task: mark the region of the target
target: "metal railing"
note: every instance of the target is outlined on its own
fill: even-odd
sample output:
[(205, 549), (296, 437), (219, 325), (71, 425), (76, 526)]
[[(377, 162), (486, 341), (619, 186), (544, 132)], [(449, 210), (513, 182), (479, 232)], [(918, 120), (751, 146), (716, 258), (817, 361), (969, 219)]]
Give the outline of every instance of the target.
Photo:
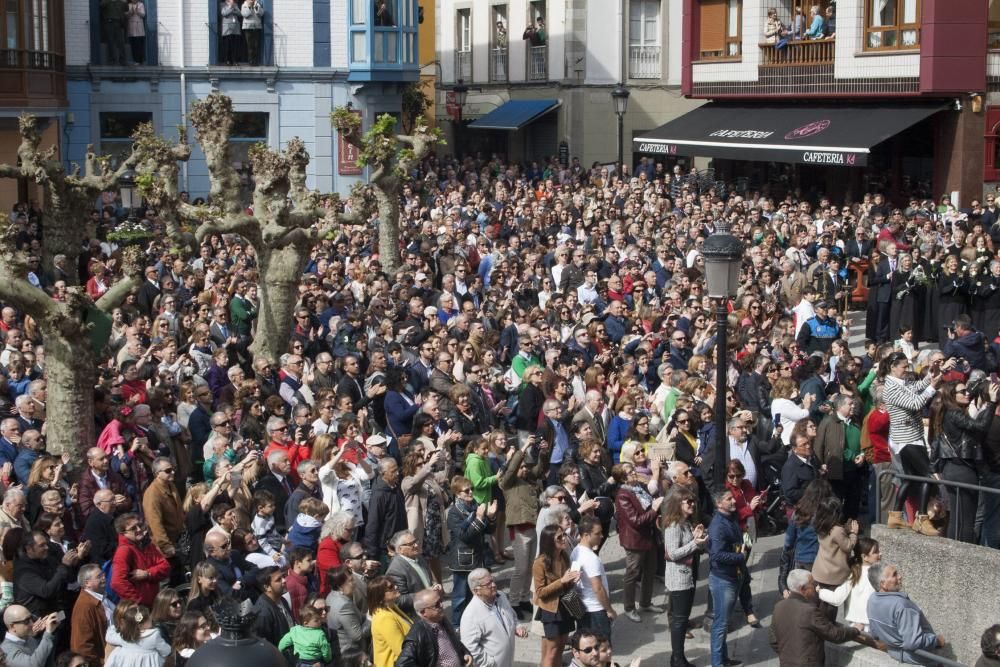
[(21, 49), (0, 49), (0, 68), (9, 69), (23, 69), (64, 71), (64, 57), (60, 54), (44, 51), (32, 51)]
[(918, 649), (910, 652), (922, 658), (935, 661), (939, 665), (946, 667), (968, 667), (962, 663), (946, 658), (934, 653), (922, 649)]
[(835, 42), (833, 38), (814, 40), (800, 40), (788, 41), (783, 48), (778, 48), (776, 43), (759, 43), (761, 59), (760, 67), (775, 66), (804, 66), (834, 63), (835, 47)]
[(643, 46), (629, 46), (629, 77), (633, 79), (659, 79), (661, 76), (661, 47), (658, 45), (653, 46), (649, 45)]
[[(878, 523), (883, 523), (881, 504), (881, 490), (879, 482), (884, 475), (891, 475), (900, 480), (922, 483), (928, 483), (968, 490), (1000, 495), (1000, 490), (989, 487), (961, 482), (906, 474), (892, 469), (887, 469), (878, 473), (875, 488), (875, 501)], [(956, 507), (949, 508), (949, 511), (961, 520), (961, 494), (955, 494)], [(962, 527), (960, 523), (956, 525), (957, 533)]]
[(504, 48), (494, 48), (490, 50), (490, 73), (489, 71), (490, 80), (496, 82), (506, 82), (508, 79), (508, 50), (505, 46)]
[(455, 51), (455, 80), (461, 79), (465, 81), (472, 81), (472, 50)]
[(548, 79), (548, 62), (547, 45), (529, 46), (528, 51), (526, 79), (536, 81), (543, 81)]

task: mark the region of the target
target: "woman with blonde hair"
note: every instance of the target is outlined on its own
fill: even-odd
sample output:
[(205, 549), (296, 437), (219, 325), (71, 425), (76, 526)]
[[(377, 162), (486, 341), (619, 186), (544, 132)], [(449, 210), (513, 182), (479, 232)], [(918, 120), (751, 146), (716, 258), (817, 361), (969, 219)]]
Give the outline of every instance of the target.
[(218, 571), (214, 564), (203, 559), (192, 569), (191, 586), (187, 600), (187, 611), (195, 611), (211, 615), (211, 608), (221, 597), (217, 587)]
[(27, 518), (32, 524), (42, 510), (42, 494), (53, 489), (63, 495), (60, 477), (62, 469), (61, 460), (53, 456), (43, 454), (38, 457), (31, 466), (27, 481)]

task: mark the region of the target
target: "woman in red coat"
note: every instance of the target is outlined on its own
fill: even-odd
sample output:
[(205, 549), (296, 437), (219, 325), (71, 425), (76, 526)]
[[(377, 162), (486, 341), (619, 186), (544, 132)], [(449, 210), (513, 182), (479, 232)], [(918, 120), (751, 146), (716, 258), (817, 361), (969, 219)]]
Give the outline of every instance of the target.
[(355, 525), (354, 518), (347, 511), (340, 511), (334, 513), (327, 518), (322, 528), (316, 561), (316, 568), (320, 587), (319, 594), (324, 597), (331, 591), (327, 578), (327, 573), (332, 569), (341, 565), (340, 551), (343, 546), (354, 540)]
[(612, 469), (611, 475), (620, 486), (615, 496), (615, 514), (617, 522), (620, 544), (626, 552), (626, 568), (624, 580), (625, 616), (634, 622), (640, 623), (642, 619), (636, 609), (635, 598), (636, 583), (640, 584), (639, 610), (650, 612), (663, 613), (661, 609), (652, 606), (653, 583), (656, 571), (656, 519), (663, 497), (653, 499), (639, 477), (632, 463), (618, 463)]

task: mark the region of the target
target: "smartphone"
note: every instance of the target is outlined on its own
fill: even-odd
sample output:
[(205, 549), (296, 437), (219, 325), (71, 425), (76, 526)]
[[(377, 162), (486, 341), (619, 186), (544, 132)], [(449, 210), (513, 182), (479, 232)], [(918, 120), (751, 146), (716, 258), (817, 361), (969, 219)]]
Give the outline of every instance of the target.
[(774, 414), (773, 417), (773, 423), (776, 428), (781, 422), (781, 415), (779, 414)]

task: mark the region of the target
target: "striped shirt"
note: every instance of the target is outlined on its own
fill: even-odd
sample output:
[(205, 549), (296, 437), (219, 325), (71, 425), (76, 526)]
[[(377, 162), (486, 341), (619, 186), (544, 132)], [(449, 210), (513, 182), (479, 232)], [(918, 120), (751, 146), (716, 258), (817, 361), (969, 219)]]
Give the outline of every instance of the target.
[(892, 451), (898, 454), (907, 444), (924, 444), (924, 430), (922, 418), (923, 406), (935, 395), (935, 389), (931, 386), (929, 377), (917, 382), (908, 384), (891, 376), (886, 376), (881, 396), (887, 407), (889, 416), (889, 438)]

